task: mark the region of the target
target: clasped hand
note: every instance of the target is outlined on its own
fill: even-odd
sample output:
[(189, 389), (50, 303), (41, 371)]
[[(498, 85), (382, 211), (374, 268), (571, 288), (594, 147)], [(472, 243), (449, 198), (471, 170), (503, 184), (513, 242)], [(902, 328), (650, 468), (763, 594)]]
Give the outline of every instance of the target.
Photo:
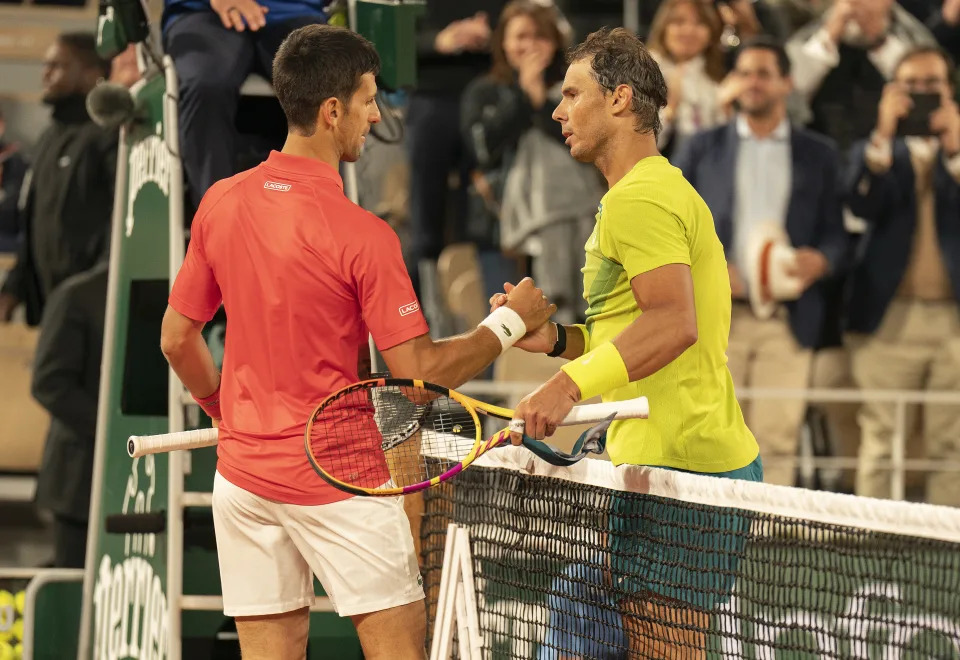
[[(560, 423), (580, 399), (579, 387), (562, 371), (558, 371), (556, 375), (520, 401), (515, 409), (514, 420), (522, 422), (523, 432), (511, 432), (511, 443), (520, 446), (523, 434), (536, 439), (542, 439), (553, 434)], [(552, 350), (557, 338), (556, 324), (547, 320), (538, 326), (532, 327), (528, 324), (528, 333), (514, 345), (529, 352), (538, 353), (547, 353)], [(495, 294), (489, 298), (491, 311), (509, 303), (526, 285), (533, 286), (533, 280), (526, 278), (516, 286), (508, 282), (504, 284), (504, 292)], [(551, 305), (555, 312), (557, 306)]]

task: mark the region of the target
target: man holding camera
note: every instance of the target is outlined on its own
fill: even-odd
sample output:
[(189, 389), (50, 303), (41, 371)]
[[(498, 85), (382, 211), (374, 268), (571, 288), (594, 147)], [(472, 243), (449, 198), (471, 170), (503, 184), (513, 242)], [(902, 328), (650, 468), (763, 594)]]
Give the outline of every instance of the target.
[[(927, 389), (936, 391), (960, 389), (960, 146), (960, 112), (954, 98), (953, 84), (955, 69), (948, 55), (937, 47), (921, 47), (906, 54), (895, 68), (893, 80), (884, 88), (875, 129), (869, 139), (856, 144), (851, 151), (848, 184), (850, 210), (869, 223), (852, 276), (848, 316), (853, 376), (857, 386), (866, 389)], [(886, 402), (866, 402), (860, 412), (861, 439), (860, 462), (856, 483), (857, 495), (885, 497), (890, 495), (890, 472), (877, 464), (890, 458), (895, 421), (895, 408)], [(923, 420), (927, 458), (940, 461), (960, 461), (960, 409), (955, 405), (926, 405)], [(927, 502), (960, 506), (960, 483), (954, 470), (931, 471), (927, 484)]]

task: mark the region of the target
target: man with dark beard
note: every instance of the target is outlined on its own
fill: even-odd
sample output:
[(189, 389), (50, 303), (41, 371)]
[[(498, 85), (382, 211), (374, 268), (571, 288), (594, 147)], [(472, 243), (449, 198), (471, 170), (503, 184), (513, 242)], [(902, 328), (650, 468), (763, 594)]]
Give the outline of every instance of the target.
[[(839, 339), (839, 318), (835, 311), (836, 280), (847, 249), (838, 184), (839, 155), (830, 140), (790, 124), (786, 114), (786, 100), (792, 89), (789, 60), (781, 46), (764, 38), (743, 45), (732, 73), (744, 82), (738, 101), (740, 114), (729, 124), (695, 135), (673, 161), (709, 205), (726, 255), (734, 300), (728, 353), (729, 365), (736, 387), (804, 388), (809, 385), (813, 350)], [(760, 400), (744, 405), (746, 420), (761, 447), (767, 481), (793, 486), (794, 470), (790, 460), (796, 455), (798, 433), (807, 406), (800, 400)], [(798, 284), (799, 298), (783, 303), (771, 300), (768, 291), (749, 291), (750, 271), (756, 272), (749, 247), (751, 238), (773, 225), (796, 255), (788, 273)], [(760, 306), (746, 302), (751, 299), (763, 301)]]
[(109, 76), (109, 63), (97, 56), (95, 35), (88, 33), (63, 33), (47, 50), (43, 70), (43, 101), (52, 107), (52, 125), (43, 133), (37, 145), (23, 210), (25, 233), (14, 268), (9, 272), (0, 292), (0, 322), (8, 322), (18, 304), (25, 304), (27, 324), (38, 325), (45, 302), (55, 287), (70, 276), (88, 270), (100, 259), (107, 247), (116, 169), (117, 131), (103, 129), (93, 123), (85, 107), (86, 97), (100, 79)]

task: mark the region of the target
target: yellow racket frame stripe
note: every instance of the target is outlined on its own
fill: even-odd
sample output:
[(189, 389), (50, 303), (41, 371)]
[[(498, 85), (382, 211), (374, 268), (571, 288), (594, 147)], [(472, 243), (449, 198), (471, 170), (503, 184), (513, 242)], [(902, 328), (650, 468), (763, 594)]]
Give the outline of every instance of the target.
[[(415, 493), (443, 482), (460, 472), (489, 450), (509, 440), (509, 429), (503, 429), (487, 439), (482, 438), (482, 428), (477, 411), (505, 420), (512, 420), (515, 410), (486, 403), (464, 395), (454, 390), (417, 379), (378, 378), (362, 381), (341, 389), (325, 398), (314, 410), (307, 423), (304, 435), (305, 450), (309, 461), (315, 472), (325, 481), (339, 490), (356, 495), (387, 497)], [(377, 387), (413, 388), (447, 397), (459, 403), (470, 414), (476, 430), (472, 447), (460, 462), (453, 465), (441, 474), (419, 483), (395, 486), (388, 488), (368, 488), (345, 482), (328, 473), (320, 464), (312, 450), (311, 437), (314, 422), (327, 404), (344, 395), (357, 390), (368, 390)], [(577, 406), (565, 419), (563, 424), (595, 423), (608, 417), (612, 412), (618, 419), (635, 418), (646, 418), (650, 411), (645, 396), (632, 400)]]

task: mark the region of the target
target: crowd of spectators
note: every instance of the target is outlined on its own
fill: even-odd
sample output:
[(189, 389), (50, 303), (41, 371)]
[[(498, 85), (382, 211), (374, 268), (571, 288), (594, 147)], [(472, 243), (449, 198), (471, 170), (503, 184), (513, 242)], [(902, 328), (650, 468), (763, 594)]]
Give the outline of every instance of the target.
[[(796, 0), (662, 0), (650, 14), (644, 39), (668, 80), (669, 100), (661, 115), (660, 147), (708, 202), (728, 259), (734, 307), (728, 361), (738, 387), (798, 389), (841, 382), (869, 389), (952, 390), (960, 372), (958, 299), (960, 270), (954, 227), (960, 215), (960, 155), (955, 68), (960, 30), (960, 1), (835, 0), (827, 3)], [(425, 171), (414, 174), (410, 198), (430, 197), (434, 188), (466, 196), (468, 213), (440, 203), (432, 214), (414, 202), (410, 210), (414, 238), (431, 247), (411, 251), (415, 259), (435, 258), (446, 241), (472, 240), (487, 257), (480, 260), (488, 288), (508, 274), (503, 255), (521, 258), (522, 271), (540, 278), (566, 314), (582, 315), (576, 281), (579, 249), (603, 193), (592, 172), (561, 156), (556, 123), (549, 119), (564, 67), (559, 53), (571, 37), (563, 5), (523, 0), (474, 6), (457, 17), (473, 25), (489, 16), (489, 64), (463, 89), (464, 71), (450, 77), (444, 122), (456, 111), (461, 119), (459, 140), (432, 133), (429, 149), (461, 156), (441, 168), (427, 184)], [(832, 407), (826, 408), (826, 430), (839, 446), (859, 445), (860, 463), (854, 489), (861, 495), (888, 497), (894, 409), (887, 402), (861, 405), (854, 428)], [(768, 482), (794, 484), (800, 432), (809, 419), (807, 402), (798, 399), (745, 401), (745, 414), (763, 449)], [(914, 442), (924, 445), (913, 453), (942, 462), (959, 460), (960, 408), (926, 405)], [(765, 241), (783, 249), (782, 291), (760, 290), (758, 248)], [(960, 505), (954, 470), (947, 468), (926, 479), (927, 501)], [(420, 58), (451, 71), (468, 60), (479, 68), (476, 39), (449, 54), (427, 49)], [(456, 31), (456, 20), (441, 30)]]
[[(641, 33), (669, 83), (658, 144), (709, 204), (729, 265), (733, 313), (728, 361), (738, 387), (801, 388), (817, 385), (818, 360), (829, 354), (853, 385), (869, 389), (960, 390), (960, 135), (955, 60), (960, 53), (960, 0), (650, 0), (641, 3)], [(474, 243), (485, 289), (531, 273), (568, 323), (585, 317), (579, 268), (605, 186), (594, 170), (571, 159), (552, 113), (560, 98), (565, 49), (584, 37), (589, 20), (571, 0), (428, 0), (417, 31), (417, 86), (410, 90), (391, 90), (405, 124), (401, 156), (408, 176), (389, 178), (404, 185), (401, 235), (411, 277), (420, 289), (420, 273), (452, 243)], [(19, 254), (0, 294), (0, 320), (8, 323), (22, 304), (27, 323), (43, 325), (33, 393), (55, 419), (44, 465), (55, 476), (45, 492), (53, 509), (59, 507), (63, 447), (91, 446), (95, 414), (99, 342), (77, 343), (77, 328), (96, 328), (105, 292), (105, 261), (116, 164), (116, 132), (97, 127), (86, 113), (83, 99), (111, 67), (96, 54), (92, 35), (65, 34), (52, 44), (43, 69), (44, 102), (54, 109), (50, 126), (25, 160), (18, 145), (5, 143), (0, 117), (0, 250)], [(303, 24), (328, 20), (323, 0), (165, 0), (161, 45), (174, 62), (179, 76), (180, 135), (190, 210), (213, 182), (237, 171), (236, 118), (241, 85), (252, 72), (269, 79), (272, 56), (286, 33)], [(808, 415), (807, 403), (796, 399), (744, 402), (745, 413), (767, 459), (769, 482), (795, 484), (798, 438)], [(862, 405), (853, 434), (862, 459), (854, 490), (861, 495), (887, 496), (894, 420), (889, 404)], [(925, 406), (920, 434), (928, 459), (960, 461), (960, 406)], [(951, 469), (928, 478), (926, 500), (960, 506), (960, 480)], [(132, 50), (114, 61), (114, 80), (130, 86), (139, 76)], [(783, 256), (779, 284), (758, 276), (759, 263), (771, 253)], [(84, 516), (65, 505), (58, 510), (67, 539)], [(845, 428), (838, 418), (827, 417), (835, 435)], [(68, 360), (67, 351), (79, 352), (85, 360)]]

